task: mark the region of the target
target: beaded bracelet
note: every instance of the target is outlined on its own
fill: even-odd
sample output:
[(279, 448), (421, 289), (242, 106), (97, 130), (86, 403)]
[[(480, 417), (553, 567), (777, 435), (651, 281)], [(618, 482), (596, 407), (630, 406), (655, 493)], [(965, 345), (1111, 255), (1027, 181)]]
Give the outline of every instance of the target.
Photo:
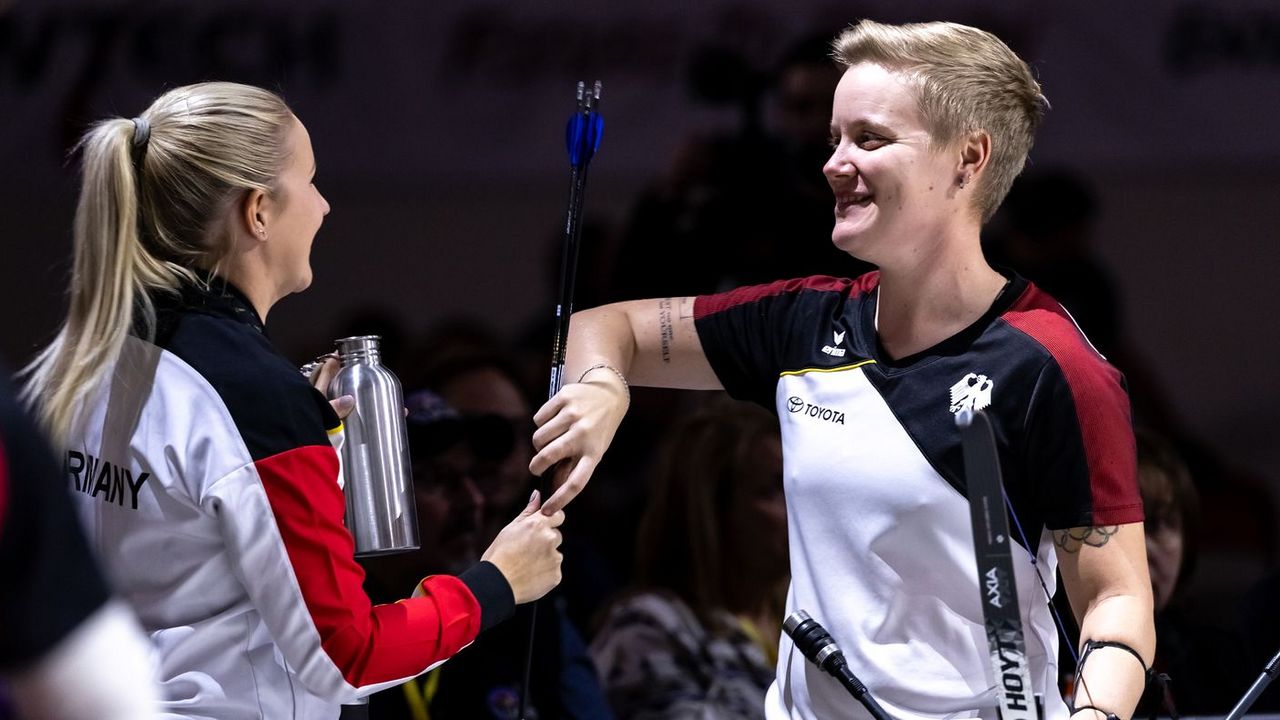
[(629, 383), (623, 373), (616, 368), (606, 363), (598, 363), (586, 369), (580, 376), (578, 382), (581, 384), (589, 373), (598, 369), (607, 369), (613, 372), (619, 379), (622, 383), (626, 397), (627, 403), (629, 406), (631, 397), (629, 387)]

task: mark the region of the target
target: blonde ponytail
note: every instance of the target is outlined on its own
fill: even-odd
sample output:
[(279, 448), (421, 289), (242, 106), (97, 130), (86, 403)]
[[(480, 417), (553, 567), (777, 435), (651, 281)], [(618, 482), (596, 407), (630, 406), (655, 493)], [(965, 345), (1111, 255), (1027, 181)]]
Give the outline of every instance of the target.
[(78, 149), (83, 152), (83, 184), (76, 213), (73, 244), (74, 254), (68, 316), (53, 342), (36, 359), (30, 367), (25, 399), (37, 406), (42, 422), (58, 445), (66, 443), (65, 431), (71, 428), (76, 410), (99, 383), (104, 371), (119, 355), (132, 320), (137, 288), (135, 264), (139, 251), (137, 181), (131, 159), (133, 123), (121, 118), (98, 123), (86, 134)]
[(118, 359), (130, 330), (150, 340), (155, 326), (154, 293), (175, 291), (181, 284), (197, 282), (215, 270), (228, 249), (225, 222), (242, 192), (256, 188), (269, 192), (285, 160), (285, 137), (294, 116), (281, 98), (265, 90), (231, 83), (204, 83), (175, 89), (159, 97), (142, 116), (150, 128), (150, 138), (134, 152), (136, 123), (119, 117), (93, 125), (79, 144), (83, 177), (72, 237), (74, 256), (67, 317), (54, 339), (25, 370), (24, 401), (33, 406), (55, 445), (64, 447), (73, 434), (85, 401), (97, 391)]

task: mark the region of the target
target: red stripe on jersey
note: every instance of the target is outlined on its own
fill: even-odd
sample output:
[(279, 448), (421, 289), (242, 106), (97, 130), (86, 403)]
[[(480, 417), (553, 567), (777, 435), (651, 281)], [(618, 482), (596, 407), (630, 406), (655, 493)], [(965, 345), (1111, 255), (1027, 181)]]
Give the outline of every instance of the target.
[(1004, 320), (1040, 343), (1051, 355), (1064, 376), (1073, 399), (1081, 433), (1090, 479), (1093, 524), (1098, 525), (1114, 525), (1141, 521), (1144, 517), (1137, 479), (1136, 451), (1128, 396), (1123, 388), (1121, 374), (1094, 349), (1066, 311), (1049, 295), (1029, 284), (1015, 304), (1001, 316)]
[(448, 658), (474, 639), (480, 630), (480, 606), (470, 590), (456, 577), (436, 576), (423, 583), (426, 596), (374, 607), (363, 590), (364, 571), (354, 560), (354, 541), (343, 524), (345, 500), (337, 485), (338, 459), (332, 446), (304, 446), (260, 460), (256, 465), (302, 595), (326, 653), (350, 684), (357, 687), (414, 676), (436, 661)]
[(704, 295), (695, 297), (694, 314), (695, 320), (742, 305), (759, 301), (765, 298), (808, 290), (840, 292), (847, 291), (852, 298), (870, 291), (878, 285), (879, 275), (878, 271), (871, 271), (853, 280), (826, 276), (813, 276), (739, 288), (718, 294)]

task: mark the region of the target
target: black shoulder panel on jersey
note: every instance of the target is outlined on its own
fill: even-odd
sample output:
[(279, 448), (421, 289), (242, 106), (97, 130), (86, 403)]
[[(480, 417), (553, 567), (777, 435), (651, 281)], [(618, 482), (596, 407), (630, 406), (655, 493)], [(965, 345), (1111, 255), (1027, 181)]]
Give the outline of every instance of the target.
[(1044, 526), (1061, 527), (1063, 522), (1084, 523), (1091, 512), (1090, 478), (1074, 402), (1055, 359), (1043, 345), (1005, 321), (1004, 316), (1032, 287), (1016, 275), (979, 320), (942, 343), (915, 355), (894, 360), (885, 357), (874, 332), (874, 300), (862, 303), (855, 324), (858, 335), (857, 351), (875, 358), (863, 371), (934, 469), (961, 495), (967, 497), (960, 435), (954, 424), (955, 414), (963, 407), (987, 410), (998, 447), (1006, 490), (1030, 543), (1036, 544)]
[[(878, 364), (866, 366), (864, 373), (932, 466), (958, 493), (967, 498), (960, 433), (955, 424), (955, 413), (971, 388), (987, 388), (982, 397), (991, 400), (986, 409), (1000, 454), (1005, 488), (1032, 545), (1037, 543), (1044, 522), (1039, 503), (1038, 479), (1029, 476), (1027, 459), (1019, 449), (1027, 447), (1028, 436), (1027, 421), (1032, 398), (1049, 357), (1043, 349), (1006, 325), (996, 322), (963, 351), (932, 356), (905, 367)], [(910, 382), (900, 381), (905, 374), (911, 374)]]
[(329, 444), (326, 429), (339, 426), (338, 418), (327, 401), (288, 360), (278, 353), (262, 332), (251, 309), (246, 314), (243, 297), (228, 295), (224, 304), (166, 309), (157, 343), (189, 365), (212, 385), (228, 409), (254, 461), (302, 446)]
[[(848, 329), (845, 319), (850, 305), (861, 303), (878, 279), (878, 273), (870, 273), (853, 280), (820, 276), (781, 281), (765, 285), (746, 287), (715, 295), (698, 296), (695, 306), (695, 324), (704, 353), (724, 388), (735, 398), (755, 402), (776, 413), (775, 394), (780, 372), (818, 367), (836, 367), (849, 364), (854, 358), (842, 343)], [(825, 355), (819, 351), (824, 347), (830, 352)], [(850, 332), (849, 345), (855, 340)]]
[(1042, 477), (1032, 484), (1038, 491), (1027, 500), (1042, 510), (1041, 515), (1047, 527), (1053, 530), (1093, 525), (1094, 503), (1097, 499), (1091, 490), (1092, 476), (1076, 401), (1059, 364), (1051, 358), (1045, 364), (1032, 397), (1033, 406), (1027, 409), (1026, 445), (1027, 451), (1019, 470), (1021, 477), (1027, 477), (1038, 468)]

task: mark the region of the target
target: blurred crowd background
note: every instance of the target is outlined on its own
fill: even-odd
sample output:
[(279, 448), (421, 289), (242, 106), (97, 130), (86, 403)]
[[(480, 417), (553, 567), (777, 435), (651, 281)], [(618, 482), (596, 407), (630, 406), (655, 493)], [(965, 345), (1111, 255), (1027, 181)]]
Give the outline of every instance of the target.
[[(284, 0), (265, 2), (0, 0), (0, 277), (6, 316), (0, 359), (18, 368), (51, 336), (63, 305), (77, 177), (67, 155), (88, 122), (109, 115), (132, 116), (164, 89), (209, 78), (255, 83), (281, 92), (310, 130), (319, 166), (317, 183), (333, 208), (313, 248), (314, 285), (272, 311), (267, 331), (300, 364), (349, 334), (382, 334), (385, 360), (409, 391), (431, 390), (411, 408), (422, 502), (438, 502), (440, 557), (419, 560), (442, 571), (476, 552), (527, 494), (530, 414), (544, 400), (567, 179), (564, 132), (577, 80), (603, 80), (604, 143), (590, 170), (577, 307), (648, 296), (686, 295), (807, 274), (849, 275), (867, 269), (829, 245), (832, 199), (823, 179), (831, 92), (839, 75), (826, 58), (826, 41), (861, 16), (887, 22), (948, 19), (992, 30), (1032, 64), (1052, 105), (1027, 169), (985, 236), (992, 260), (1026, 274), (1065, 304), (1098, 348), (1126, 373), (1151, 460), (1144, 482), (1156, 580), (1165, 584), (1167, 646), (1190, 657), (1234, 656), (1247, 676), (1213, 682), (1236, 697), (1274, 649), (1241, 651), (1241, 622), (1262, 646), (1280, 638), (1273, 618), (1280, 495), (1280, 337), (1275, 296), (1280, 198), (1280, 7), (1264, 0), (1158, 0), (1141, 4), (912, 0), (857, 1), (653, 0), (644, 4), (456, 1), (367, 3)], [(624, 626), (644, 583), (675, 591), (709, 628), (723, 596), (742, 597), (741, 587), (695, 587), (687, 577), (656, 577), (651, 569), (666, 566), (657, 518), (722, 516), (725, 544), (736, 544), (734, 518), (766, 527), (781, 487), (767, 457), (742, 458), (730, 438), (678, 450), (671, 445), (706, 430), (706, 413), (732, 417), (721, 398), (635, 389), (633, 410), (589, 490), (570, 508), (565, 583), (554, 615), (581, 635), (567, 644), (590, 642), (599, 628)], [(721, 447), (706, 475), (747, 476), (753, 506), (725, 517), (725, 493), (674, 499), (668, 487), (683, 487), (665, 453), (697, 461)], [(782, 571), (766, 561), (749, 606), (728, 609), (767, 624)], [(595, 655), (620, 681), (629, 678), (625, 647), (596, 638)], [(711, 552), (685, 570), (705, 575), (735, 558)], [(374, 567), (370, 579), (397, 583), (397, 567)], [(610, 702), (628, 704), (624, 687)]]

